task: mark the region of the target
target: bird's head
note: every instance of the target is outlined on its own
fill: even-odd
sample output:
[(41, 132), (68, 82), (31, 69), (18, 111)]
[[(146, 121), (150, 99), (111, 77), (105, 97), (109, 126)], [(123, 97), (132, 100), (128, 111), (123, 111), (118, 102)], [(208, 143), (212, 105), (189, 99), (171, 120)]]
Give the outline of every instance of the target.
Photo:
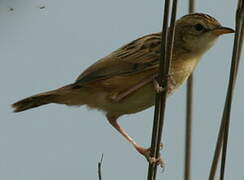
[(217, 38), (221, 35), (229, 33), (234, 33), (234, 30), (230, 28), (222, 26), (216, 19), (206, 14), (198, 13), (192, 13), (194, 14), (189, 14), (184, 16), (178, 20), (176, 21), (175, 34), (175, 45), (182, 48), (186, 51), (198, 53), (201, 55), (212, 46)]

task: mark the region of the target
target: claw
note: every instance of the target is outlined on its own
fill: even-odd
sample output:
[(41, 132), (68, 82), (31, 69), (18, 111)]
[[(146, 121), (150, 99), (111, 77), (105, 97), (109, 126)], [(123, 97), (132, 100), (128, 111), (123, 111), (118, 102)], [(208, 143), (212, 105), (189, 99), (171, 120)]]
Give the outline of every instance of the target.
[(166, 167), (165, 166), (165, 164), (162, 158), (160, 157), (157, 158), (153, 157), (149, 157), (149, 160), (148, 160), (150, 164), (156, 163), (155, 164), (160, 166), (162, 168)]
[(161, 86), (160, 86), (158, 82), (157, 83), (157, 79), (156, 81), (154, 78), (153, 83), (156, 93), (160, 93), (165, 89)]
[[(177, 84), (176, 84), (175, 80), (174, 80), (172, 75), (170, 74), (168, 75), (167, 75), (162, 79), (165, 80), (167, 79), (168, 81), (168, 93), (172, 93), (172, 92), (175, 88)], [(155, 90), (157, 93), (160, 93), (166, 89), (164, 88), (163, 87), (159, 85), (158, 81), (158, 77), (156, 77), (155, 79), (154, 77), (153, 83)]]
[[(150, 155), (150, 148), (147, 149), (140, 147), (141, 148), (137, 149), (147, 160), (150, 164), (156, 163), (154, 164), (159, 165), (160, 165), (160, 167), (164, 169), (165, 165), (165, 164), (162, 158), (161, 157), (160, 153), (158, 158), (152, 157)], [(162, 143), (161, 145), (160, 143), (160, 150), (163, 146)]]

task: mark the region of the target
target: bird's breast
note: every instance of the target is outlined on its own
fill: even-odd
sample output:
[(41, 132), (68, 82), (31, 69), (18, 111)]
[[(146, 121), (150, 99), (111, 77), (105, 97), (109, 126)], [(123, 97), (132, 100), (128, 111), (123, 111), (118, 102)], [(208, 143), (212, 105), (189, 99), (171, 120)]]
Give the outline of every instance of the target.
[(183, 84), (185, 80), (189, 77), (195, 68), (199, 61), (199, 58), (188, 58), (190, 59), (181, 60), (177, 60), (172, 62), (170, 72), (170, 77), (172, 78), (173, 84), (173, 90), (176, 90), (179, 86)]

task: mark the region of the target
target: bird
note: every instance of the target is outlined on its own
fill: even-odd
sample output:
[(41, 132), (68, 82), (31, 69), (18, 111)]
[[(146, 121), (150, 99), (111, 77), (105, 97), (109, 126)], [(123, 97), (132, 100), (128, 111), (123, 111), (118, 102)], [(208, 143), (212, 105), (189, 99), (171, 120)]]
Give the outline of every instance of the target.
[[(165, 90), (158, 84), (159, 68), (159, 63), (161, 40), (161, 32), (145, 35), (123, 46), (97, 61), (78, 76), (74, 83), (69, 84), (60, 88), (28, 97), (13, 104), (14, 112), (19, 112), (51, 103), (62, 104), (70, 106), (81, 106), (85, 105), (92, 109), (102, 111), (111, 125), (141, 154), (148, 160), (150, 159), (150, 148), (145, 148), (141, 146), (119, 125), (118, 120), (122, 115), (133, 114), (145, 110), (155, 104), (155, 94)], [(169, 86), (167, 92), (169, 96), (184, 83), (194, 70), (204, 53), (212, 47), (220, 35), (230, 33), (234, 33), (233, 29), (223, 26), (213, 17), (207, 14), (201, 13), (194, 13), (185, 15), (177, 20), (175, 26), (175, 34), (173, 46), (171, 65), (168, 78)]]

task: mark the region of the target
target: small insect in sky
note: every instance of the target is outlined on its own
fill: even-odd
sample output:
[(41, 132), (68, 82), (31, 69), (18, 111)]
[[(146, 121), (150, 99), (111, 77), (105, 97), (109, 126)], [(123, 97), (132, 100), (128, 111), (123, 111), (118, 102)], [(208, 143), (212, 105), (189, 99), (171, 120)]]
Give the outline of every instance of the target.
[(45, 9), (47, 7), (43, 6), (40, 6), (39, 9)]

